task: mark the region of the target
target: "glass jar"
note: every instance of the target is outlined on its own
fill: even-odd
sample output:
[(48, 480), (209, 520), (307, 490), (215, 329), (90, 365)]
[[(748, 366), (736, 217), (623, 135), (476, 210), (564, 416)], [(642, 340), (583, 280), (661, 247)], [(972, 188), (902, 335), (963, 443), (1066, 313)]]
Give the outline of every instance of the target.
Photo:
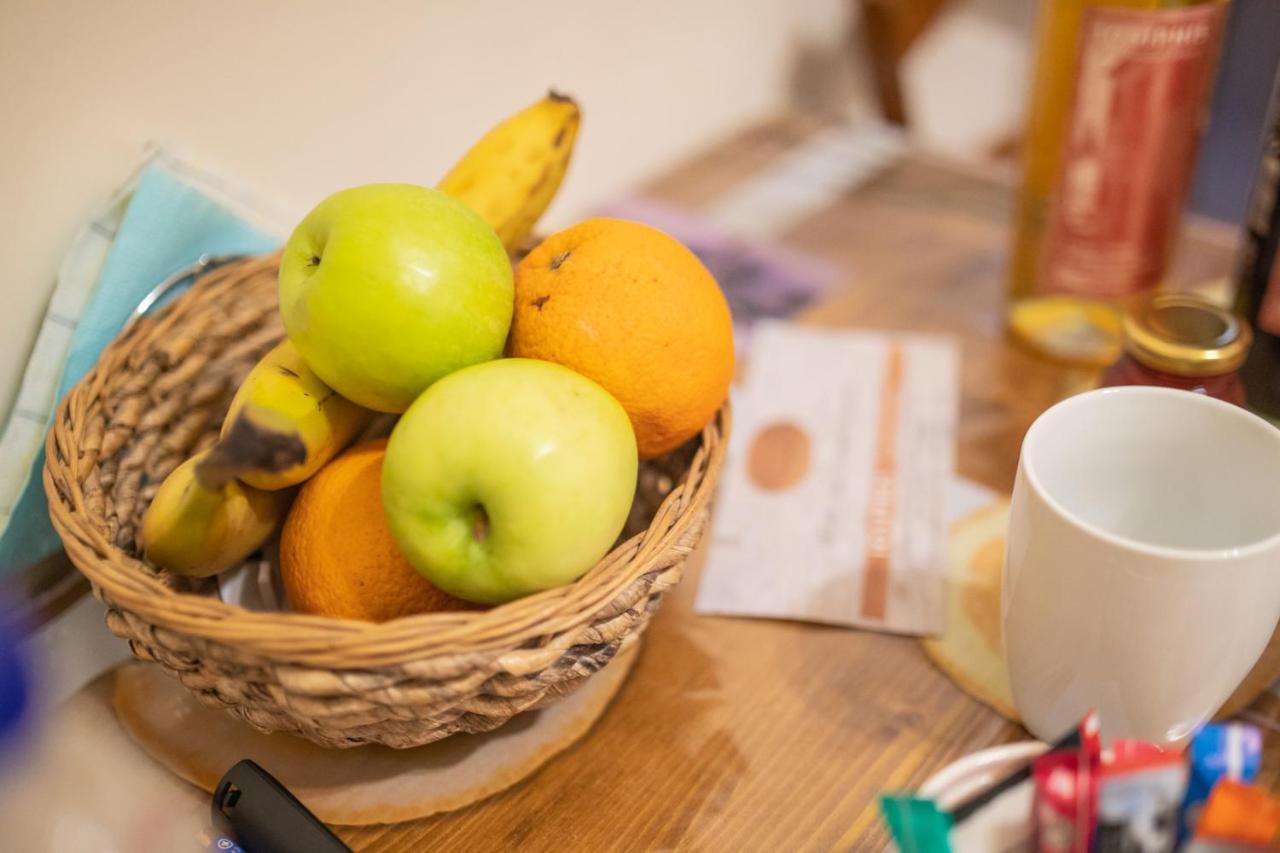
[(1123, 320), (1125, 354), (1102, 375), (1101, 386), (1148, 385), (1176, 388), (1203, 394), (1245, 407), (1244, 390), (1237, 371), (1247, 355), (1252, 336), (1248, 323), (1232, 313), (1194, 295), (1177, 293), (1155, 293), (1131, 301)]

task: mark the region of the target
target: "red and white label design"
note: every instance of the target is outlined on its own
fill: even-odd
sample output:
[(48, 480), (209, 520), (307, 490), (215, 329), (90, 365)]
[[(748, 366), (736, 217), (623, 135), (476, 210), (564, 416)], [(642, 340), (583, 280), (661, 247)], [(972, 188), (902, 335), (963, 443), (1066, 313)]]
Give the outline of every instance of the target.
[(1130, 10), (1097, 6), (1084, 10), (1075, 94), (1062, 155), (1062, 165), (1051, 211), (1039, 279), (1043, 291), (1104, 298), (1131, 294), (1156, 285), (1164, 272), (1191, 175), (1220, 44), (1226, 5), (1217, 3), (1174, 10)]

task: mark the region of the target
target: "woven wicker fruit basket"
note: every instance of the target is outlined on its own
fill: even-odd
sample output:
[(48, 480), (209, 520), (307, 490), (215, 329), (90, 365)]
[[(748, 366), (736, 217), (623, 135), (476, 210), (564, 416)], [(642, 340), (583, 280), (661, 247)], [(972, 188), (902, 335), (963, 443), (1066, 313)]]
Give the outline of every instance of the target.
[(276, 256), (231, 263), (205, 275), (167, 308), (130, 328), (105, 350), (94, 370), (63, 400), (49, 434), (44, 479), (53, 522), (73, 563), (87, 576), (97, 597), (107, 606), (107, 624), (140, 659), (157, 661), (206, 704), (226, 709), (260, 730), (290, 732), (331, 748), (375, 743), (401, 748), (425, 744), (456, 733), (489, 731), (523, 711), (545, 705), (570, 692), (642, 633), (665, 592), (679, 581), (685, 561), (703, 533), (730, 426), (727, 405), (690, 446), (646, 465), (625, 539), (579, 581), (485, 611), (433, 613), (376, 624), (279, 612), (252, 612), (224, 602), (202, 584), (162, 573), (141, 558), (137, 538), (141, 517), (162, 478), (194, 452), (212, 444), (235, 387), (258, 359), (284, 335), (276, 308)]

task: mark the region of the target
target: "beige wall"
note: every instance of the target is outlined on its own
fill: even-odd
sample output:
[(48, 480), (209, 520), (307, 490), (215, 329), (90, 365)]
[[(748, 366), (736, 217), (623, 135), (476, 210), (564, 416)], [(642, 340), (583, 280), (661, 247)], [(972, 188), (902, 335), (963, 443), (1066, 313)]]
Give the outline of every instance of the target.
[(0, 415), (6, 410), (62, 252), (89, 210), (127, 173), (148, 141), (157, 141), (271, 200), (289, 223), (325, 194), (341, 186), (384, 180), (431, 182), (491, 123), (553, 85), (579, 97), (586, 115), (578, 156), (550, 220), (561, 223), (594, 201), (625, 188), (706, 142), (784, 104), (802, 53), (837, 62), (846, 48), (848, 0), (563, 0), (507, 2), (326, 2), (140, 0), (0, 0), (0, 252)]

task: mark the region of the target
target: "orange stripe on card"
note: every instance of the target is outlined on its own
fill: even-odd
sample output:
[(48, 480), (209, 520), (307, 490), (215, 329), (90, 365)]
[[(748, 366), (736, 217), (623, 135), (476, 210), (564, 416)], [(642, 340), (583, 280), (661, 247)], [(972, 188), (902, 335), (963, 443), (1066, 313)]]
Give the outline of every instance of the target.
[(902, 347), (896, 342), (889, 347), (881, 390), (874, 465), (865, 524), (866, 545), (860, 615), (865, 619), (884, 620), (887, 612), (888, 584), (893, 547), (893, 537), (896, 503), (897, 467), (896, 449), (903, 369)]

